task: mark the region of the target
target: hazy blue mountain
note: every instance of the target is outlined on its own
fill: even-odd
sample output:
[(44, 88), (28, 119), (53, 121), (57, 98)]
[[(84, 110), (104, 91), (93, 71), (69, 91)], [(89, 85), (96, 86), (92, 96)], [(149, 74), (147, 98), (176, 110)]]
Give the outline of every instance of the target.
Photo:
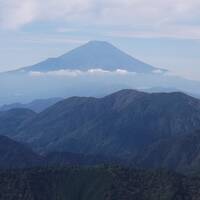
[(27, 142), (39, 151), (65, 151), (77, 153), (92, 154), (103, 154), (113, 156), (134, 156), (139, 151), (145, 147), (159, 140), (181, 135), (185, 135), (196, 129), (200, 129), (200, 101), (194, 98), (179, 92), (169, 93), (154, 93), (150, 94), (133, 90), (123, 90), (107, 96), (103, 98), (81, 97), (73, 97), (60, 102), (40, 113), (16, 129), (17, 133), (14, 137), (21, 141)]
[(0, 106), (0, 111), (6, 111), (11, 109), (20, 108), (24, 108), (32, 110), (35, 112), (40, 112), (44, 110), (61, 100), (63, 99), (61, 98), (51, 98), (49, 99), (41, 99), (35, 100), (29, 103), (24, 104), (22, 103), (16, 103), (10, 104), (6, 104), (1, 107)]
[(136, 72), (143, 73), (151, 72), (157, 69), (157, 68), (142, 62), (132, 57), (115, 47), (111, 44), (107, 42), (95, 41), (91, 41), (86, 44), (71, 51), (59, 57), (55, 58), (50, 58), (44, 61), (29, 67), (22, 68), (21, 70), (30, 71), (50, 71), (64, 69), (77, 69), (85, 71), (86, 70), (96, 68), (100, 68), (105, 70), (109, 70), (124, 69), (128, 71), (132, 71)]

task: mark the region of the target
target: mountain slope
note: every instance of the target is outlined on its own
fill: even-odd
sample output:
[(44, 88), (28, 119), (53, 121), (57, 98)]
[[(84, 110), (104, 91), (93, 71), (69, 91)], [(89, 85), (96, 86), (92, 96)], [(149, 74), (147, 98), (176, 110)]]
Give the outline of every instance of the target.
[(99, 98), (73, 97), (60, 102), (41, 113), (37, 115), (18, 129), (15, 138), (21, 141), (27, 142), (39, 151), (65, 151), (77, 153), (91, 154), (102, 154), (118, 156), (134, 156), (138, 151), (155, 142), (162, 139), (168, 139), (171, 137), (188, 134), (192, 131), (200, 128), (200, 101), (182, 93), (156, 93), (152, 94), (131, 90), (123, 90), (103, 98)]
[(20, 69), (20, 71), (52, 71), (64, 69), (76, 70), (78, 69), (83, 71), (96, 68), (100, 68), (106, 70), (111, 70), (111, 71), (119, 69), (123, 69), (128, 71), (132, 71), (142, 73), (147, 73), (156, 70), (153, 66), (149, 65), (138, 60), (128, 55), (107, 42), (95, 41), (91, 41), (86, 44), (71, 51), (59, 57), (55, 58), (50, 58), (44, 61), (34, 65)]
[(0, 170), (5, 169), (7, 170), (12, 169), (16, 169), (20, 168), (20, 169), (36, 167), (43, 167), (47, 166), (50, 167), (77, 166), (93, 166), (107, 164), (113, 164), (111, 165), (123, 163), (124, 166), (125, 164), (126, 163), (121, 161), (123, 160), (119, 160), (115, 158), (105, 157), (98, 155), (90, 155), (76, 154), (68, 152), (53, 152), (47, 155), (42, 156), (34, 152), (25, 144), (20, 143), (13, 140), (5, 136), (0, 136)]
[(112, 157), (108, 157), (100, 155), (89, 155), (79, 154), (67, 152), (52, 152), (46, 155), (45, 156), (45, 160), (48, 166), (87, 166), (106, 165), (119, 165), (128, 166), (129, 163), (124, 160)]
[(38, 155), (25, 145), (14, 141), (4, 136), (0, 136), (0, 169), (20, 168), (27, 168), (41, 165), (43, 161), (43, 158)]
[(50, 169), (36, 169), (21, 171), (0, 172), (0, 177), (1, 181), (0, 188), (0, 198), (3, 200), (56, 200), (54, 199), (65, 200), (67, 199), (74, 200), (133, 200), (131, 199), (140, 200), (188, 200), (198, 200), (200, 193), (200, 182), (199, 178), (188, 178), (172, 172), (156, 171), (133, 170), (120, 168), (106, 168), (101, 167), (97, 168), (72, 168)]
[(200, 131), (196, 131), (193, 133), (191, 133), (187, 135), (177, 137), (173, 137), (169, 139), (161, 140), (145, 148), (136, 156), (135, 161), (136, 162), (138, 167), (155, 168), (166, 168), (184, 172), (195, 170), (193, 171), (197, 171), (199, 169), (200, 163)]

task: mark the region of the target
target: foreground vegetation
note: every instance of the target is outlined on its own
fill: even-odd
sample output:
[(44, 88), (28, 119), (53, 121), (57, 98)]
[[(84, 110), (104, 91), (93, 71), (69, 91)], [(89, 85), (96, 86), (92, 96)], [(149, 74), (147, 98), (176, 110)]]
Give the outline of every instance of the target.
[(0, 199), (5, 200), (67, 200), (65, 199), (74, 200), (134, 200), (198, 200), (200, 196), (200, 178), (190, 178), (172, 172), (159, 170), (160, 171), (153, 171), (137, 170), (118, 167), (108, 167), (102, 166), (98, 167), (81, 168), (77, 167), (59, 168), (47, 168), (49, 169), (42, 168), (23, 170), (1, 171), (0, 174)]

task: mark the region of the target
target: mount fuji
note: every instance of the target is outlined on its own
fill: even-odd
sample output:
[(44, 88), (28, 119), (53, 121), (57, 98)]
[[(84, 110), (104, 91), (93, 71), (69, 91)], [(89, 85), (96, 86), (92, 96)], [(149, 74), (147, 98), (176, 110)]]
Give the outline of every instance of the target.
[(20, 68), (16, 70), (3, 73), (0, 74), (0, 104), (11, 104), (16, 102), (25, 103), (38, 99), (47, 99), (57, 97), (84, 96), (94, 96), (99, 97), (116, 91), (122, 89), (126, 89), (149, 90), (149, 88), (175, 88), (179, 91), (183, 91), (192, 94), (199, 95), (200, 82), (186, 79), (181, 77), (175, 76), (167, 70), (158, 68), (134, 58), (107, 42), (101, 41), (91, 41), (83, 45), (72, 50), (65, 54), (55, 58), (49, 58), (46, 60), (33, 65)]
[(27, 72), (34, 71), (38, 71), (42, 72), (62, 70), (80, 70), (84, 71), (92, 69), (100, 69), (104, 70), (113, 71), (119, 69), (125, 70), (130, 72), (143, 73), (150, 73), (157, 70), (161, 70), (134, 58), (131, 56), (125, 53), (111, 44), (107, 42), (101, 41), (91, 41), (79, 47), (74, 49), (63, 55), (55, 58), (49, 58), (46, 60), (31, 66), (25, 67), (16, 71), (23, 71)]

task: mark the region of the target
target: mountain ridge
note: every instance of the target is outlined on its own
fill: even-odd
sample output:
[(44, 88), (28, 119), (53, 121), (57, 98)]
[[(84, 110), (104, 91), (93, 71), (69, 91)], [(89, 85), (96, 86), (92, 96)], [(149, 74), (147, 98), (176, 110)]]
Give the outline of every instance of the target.
[[(151, 168), (157, 168), (164, 167), (180, 171), (186, 171), (192, 169), (197, 169), (200, 164), (200, 149), (199, 145), (200, 139), (200, 121), (200, 100), (187, 95), (181, 92), (163, 93), (148, 93), (135, 90), (124, 89), (101, 98), (89, 97), (72, 97), (61, 101), (48, 108), (44, 111), (38, 114), (26, 109), (20, 109), (7, 111), (0, 113), (0, 134), (8, 136), (20, 142), (26, 143), (39, 153), (43, 155), (49, 155), (53, 163), (57, 162), (66, 163), (70, 162), (75, 163), (97, 163), (110, 160), (105, 157), (109, 157), (111, 162), (116, 160), (110, 158), (117, 158), (118, 161), (125, 160), (137, 166)], [(98, 155), (103, 156), (103, 158), (97, 159)]]
[(142, 147), (160, 139), (168, 138), (174, 136), (183, 135), (200, 128), (200, 100), (194, 98), (180, 92), (168, 93), (154, 93), (150, 94), (133, 90), (123, 90), (107, 96), (103, 98), (81, 97), (74, 97), (61, 101), (44, 111), (38, 114), (29, 121), (18, 128), (14, 138), (32, 144), (37, 149), (51, 151), (67, 151), (77, 153), (83, 153), (88, 154), (92, 153), (99, 154), (118, 154), (127, 155), (136, 153)]

